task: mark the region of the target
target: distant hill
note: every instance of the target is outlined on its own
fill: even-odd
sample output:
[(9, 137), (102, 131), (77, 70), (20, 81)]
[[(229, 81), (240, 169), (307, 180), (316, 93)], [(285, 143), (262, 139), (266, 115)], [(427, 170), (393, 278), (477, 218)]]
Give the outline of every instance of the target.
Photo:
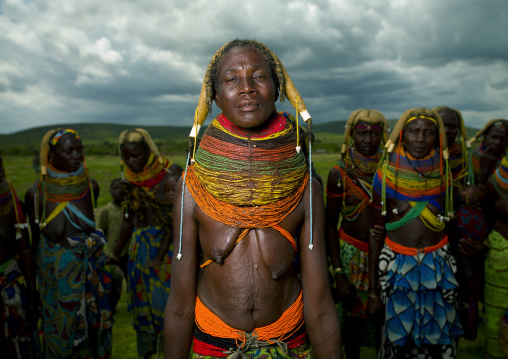
[[(86, 153), (91, 154), (117, 154), (119, 133), (127, 129), (133, 129), (141, 126), (101, 123), (81, 123), (67, 126), (79, 132), (84, 144)], [(52, 125), (33, 128), (6, 135), (0, 133), (0, 149), (4, 154), (28, 155), (40, 149), (40, 142), (44, 134), (56, 126)], [(185, 126), (142, 126), (148, 131), (159, 148), (163, 153), (186, 152), (190, 127)], [(346, 120), (315, 124), (311, 125), (316, 138), (315, 149), (321, 149), (330, 152), (339, 152)], [(467, 128), (468, 136), (473, 136), (477, 130), (472, 128)], [(396, 120), (388, 120), (390, 127), (394, 126)], [(56, 125), (61, 128), (67, 125)], [(304, 125), (303, 120), (299, 125)], [(201, 134), (205, 131), (201, 129)]]
[[(78, 131), (82, 139), (87, 153), (102, 153), (117, 154), (118, 138), (121, 132), (125, 130), (137, 128), (142, 126), (96, 123), (81, 123), (83, 124), (61, 125), (57, 125), (56, 127), (68, 127)], [(0, 135), (0, 148), (4, 153), (15, 154), (31, 154), (35, 150), (39, 150), (41, 140), (45, 133), (50, 130), (55, 128), (54, 125), (33, 128), (6, 135)], [(182, 152), (186, 151), (190, 128), (181, 126), (143, 126), (150, 134), (156, 144), (163, 147), (167, 151), (177, 151), (178, 146), (182, 147)]]

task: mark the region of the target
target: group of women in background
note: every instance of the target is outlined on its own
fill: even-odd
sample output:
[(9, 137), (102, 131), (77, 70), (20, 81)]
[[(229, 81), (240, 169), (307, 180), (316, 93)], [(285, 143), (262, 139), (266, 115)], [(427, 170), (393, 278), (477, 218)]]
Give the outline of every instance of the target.
[[(50, 131), (43, 137), (40, 155), (40, 173), (36, 182), (27, 192), (23, 206), (16, 194), (2, 164), (0, 175), (1, 184), (0, 239), (1, 284), (0, 319), (2, 333), (0, 349), (9, 358), (106, 358), (111, 356), (112, 344), (113, 308), (110, 294), (113, 290), (112, 265), (119, 265), (126, 270), (129, 293), (128, 307), (133, 317), (139, 356), (148, 358), (162, 347), (163, 312), (169, 294), (171, 257), (172, 195), (176, 181), (183, 169), (162, 156), (146, 131), (140, 129), (124, 131), (121, 135), (119, 144), (125, 181), (113, 181), (112, 190), (120, 206), (119, 211), (101, 211), (102, 225), (108, 235), (95, 224), (95, 212), (99, 189), (97, 182), (90, 177), (84, 156), (82, 140), (77, 132), (71, 129), (56, 129)], [(37, 321), (41, 317), (41, 341), (37, 333)], [(109, 247), (106, 254), (106, 244), (109, 240), (116, 245)], [(120, 188), (113, 188), (116, 182), (122, 183)]]

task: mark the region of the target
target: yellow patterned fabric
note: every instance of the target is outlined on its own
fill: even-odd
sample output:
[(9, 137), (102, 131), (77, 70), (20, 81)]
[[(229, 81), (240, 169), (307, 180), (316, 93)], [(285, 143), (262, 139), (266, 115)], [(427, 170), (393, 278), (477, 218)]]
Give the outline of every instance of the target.
[(489, 248), (485, 263), (485, 296), (484, 300), (486, 321), (486, 353), (489, 358), (504, 358), (499, 345), (499, 328), (502, 317), (508, 307), (508, 240), (499, 233), (493, 229), (485, 243)]

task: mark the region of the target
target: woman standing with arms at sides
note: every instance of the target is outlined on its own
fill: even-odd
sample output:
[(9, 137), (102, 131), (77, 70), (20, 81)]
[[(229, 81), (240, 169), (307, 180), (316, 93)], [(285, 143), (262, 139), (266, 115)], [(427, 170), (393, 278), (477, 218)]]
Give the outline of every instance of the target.
[[(191, 145), (192, 159), (177, 187), (174, 212), (175, 239), (172, 288), (164, 316), (165, 358), (187, 359), (192, 345), (193, 359), (232, 358), (319, 358), (342, 358), (339, 321), (329, 287), (324, 226), (324, 207), (321, 187), (312, 176), (298, 141), (298, 125), (276, 111), (275, 101), (285, 95), (310, 126), (311, 117), (278, 57), (265, 45), (254, 40), (237, 40), (223, 45), (211, 59), (203, 84), (191, 137), (194, 145), (198, 130), (212, 109), (213, 101), (222, 112), (210, 123), (195, 153)], [(309, 145), (309, 164), (312, 159)], [(294, 267), (297, 259), (300, 267)]]
[(34, 247), (36, 252), (37, 276), (42, 305), (42, 318), (44, 337), (44, 358), (108, 358), (111, 354), (111, 328), (113, 321), (111, 309), (106, 297), (111, 281), (110, 275), (104, 271), (105, 257), (103, 250), (105, 239), (102, 231), (96, 230), (94, 220), (94, 205), (98, 196), (99, 188), (96, 182), (90, 179), (84, 158), (82, 141), (77, 132), (70, 129), (50, 130), (43, 138), (41, 145), (41, 173), (33, 188), (29, 189), (25, 197), (29, 215)]

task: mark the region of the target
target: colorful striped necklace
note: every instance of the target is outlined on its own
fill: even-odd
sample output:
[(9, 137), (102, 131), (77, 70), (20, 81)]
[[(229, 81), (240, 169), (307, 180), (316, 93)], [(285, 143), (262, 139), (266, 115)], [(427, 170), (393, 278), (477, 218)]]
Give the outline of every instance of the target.
[[(351, 221), (357, 220), (358, 216), (369, 203), (371, 199), (370, 194), (372, 186), (372, 180), (378, 166), (380, 156), (379, 152), (372, 156), (364, 156), (350, 147), (347, 153), (338, 163), (335, 167), (339, 172), (339, 179), (338, 186), (343, 188), (343, 192), (337, 196), (342, 198), (342, 209), (341, 213), (346, 220)], [(351, 198), (356, 204), (346, 204), (346, 197)], [(328, 192), (327, 192), (328, 197), (336, 197)]]
[[(483, 141), (479, 146), (472, 151), (472, 162), (474, 173), (477, 174), (480, 172), (480, 161), (481, 155), (485, 152), (486, 148), (485, 144)], [(491, 176), (495, 171), (496, 169), (503, 157), (500, 155), (497, 160), (496, 166), (494, 166), (490, 174)]]
[(83, 199), (89, 192), (90, 186), (89, 175), (82, 164), (79, 169), (74, 172), (63, 172), (58, 170), (50, 163), (47, 167), (47, 176), (40, 175), (37, 185), (39, 192), (43, 195), (45, 200), (61, 203), (62, 202), (74, 201)]
[[(400, 145), (384, 159), (374, 178), (373, 189), (382, 196), (382, 214), (386, 215), (386, 198), (408, 201), (412, 208), (405, 216), (398, 221), (386, 224), (387, 230), (391, 231), (407, 224), (419, 216), (427, 227), (434, 231), (442, 231), (445, 226), (444, 221), (452, 215), (451, 199), (452, 193), (450, 189), (452, 184), (451, 174), (447, 162), (444, 170), (441, 165), (441, 156), (439, 152), (434, 150), (427, 156), (421, 159), (412, 158), (405, 150), (404, 146)], [(426, 207), (429, 201), (445, 215), (435, 215)], [(445, 209), (442, 208), (436, 198), (447, 195), (445, 199)], [(397, 213), (395, 208), (393, 213)]]
[(295, 151), (296, 137), (292, 124), (282, 115), (275, 113), (265, 128), (254, 136), (241, 131), (227, 120), (223, 115), (219, 115), (211, 124), (204, 135), (196, 152), (193, 171), (201, 184), (206, 190), (219, 200), (237, 206), (261, 206), (279, 201), (293, 193), (300, 187), (307, 170), (304, 154)]
[(508, 154), (502, 160), (499, 166), (496, 170), (494, 176), (494, 183), (496, 190), (500, 197), (505, 198), (503, 199), (508, 199)]
[(372, 156), (365, 156), (360, 153), (353, 148), (349, 148), (348, 152), (346, 157), (340, 161), (344, 163), (344, 168), (347, 168), (347, 172), (355, 176), (355, 177), (364, 179), (372, 181), (374, 175), (378, 167), (379, 162), (381, 153), (379, 152)]
[(442, 175), (442, 170), (440, 166), (440, 156), (438, 152), (434, 150), (427, 156), (421, 159), (417, 159), (413, 158), (404, 150), (403, 146), (398, 146), (388, 157), (383, 166), (378, 169), (374, 181), (374, 189), (380, 193), (382, 184), (384, 178), (386, 182), (386, 192), (387, 198), (391, 198), (408, 201), (424, 201), (434, 199), (444, 194), (447, 188), (447, 184)]
[(128, 166), (125, 166), (124, 173), (125, 178), (131, 183), (146, 190), (148, 190), (156, 185), (165, 177), (166, 169), (169, 169), (173, 162), (171, 162), (167, 159), (165, 157), (161, 156), (156, 159), (152, 151), (149, 157), (145, 166), (144, 170), (140, 172), (134, 172), (130, 170)]

